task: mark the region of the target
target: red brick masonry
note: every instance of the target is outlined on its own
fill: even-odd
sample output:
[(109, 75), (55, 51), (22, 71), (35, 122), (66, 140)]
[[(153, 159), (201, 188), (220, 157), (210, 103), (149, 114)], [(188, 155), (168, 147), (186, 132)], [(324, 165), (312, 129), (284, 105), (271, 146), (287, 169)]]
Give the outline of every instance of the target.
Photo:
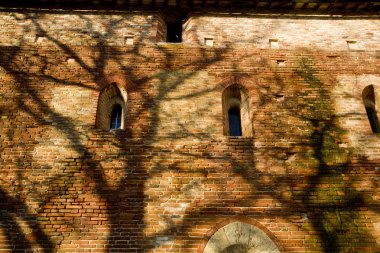
[[(380, 135), (372, 133), (360, 92), (368, 85), (374, 85), (376, 102), (380, 103), (380, 20), (373, 17), (275, 16), (195, 14), (184, 22), (184, 42), (179, 44), (164, 43), (166, 31), (162, 18), (153, 13), (132, 13), (33, 12), (0, 12), (0, 252), (163, 252), (192, 253), (199, 252), (213, 228), (237, 219), (251, 221), (269, 235), (283, 252), (380, 252), (380, 235), (379, 196), (380, 172)], [(239, 85), (248, 90), (249, 119), (252, 125), (252, 137), (225, 137), (222, 103), (223, 90), (230, 85)], [(125, 130), (111, 131), (96, 129), (96, 118), (103, 115), (97, 110), (100, 91), (114, 82), (127, 93)], [(214, 47), (202, 45), (205, 37), (213, 39)], [(134, 36), (134, 45), (124, 45), (127, 36)]]

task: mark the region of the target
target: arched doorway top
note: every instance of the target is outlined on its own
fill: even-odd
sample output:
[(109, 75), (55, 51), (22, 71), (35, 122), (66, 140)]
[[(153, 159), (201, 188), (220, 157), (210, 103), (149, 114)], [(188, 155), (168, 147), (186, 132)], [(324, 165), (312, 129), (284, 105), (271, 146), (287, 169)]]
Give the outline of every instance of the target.
[(205, 245), (201, 248), (199, 252), (204, 253), (278, 253), (282, 252), (279, 247), (264, 231), (254, 224), (248, 223), (241, 221), (237, 220), (230, 223), (221, 227), (212, 234)]

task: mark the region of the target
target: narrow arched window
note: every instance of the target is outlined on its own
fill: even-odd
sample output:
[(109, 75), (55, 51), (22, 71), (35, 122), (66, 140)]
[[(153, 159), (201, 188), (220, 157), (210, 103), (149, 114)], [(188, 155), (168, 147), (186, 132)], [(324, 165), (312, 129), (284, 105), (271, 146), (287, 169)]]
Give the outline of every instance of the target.
[(241, 127), (241, 123), (240, 108), (236, 107), (231, 107), (228, 112), (229, 130), (230, 136), (241, 136), (242, 134)]
[(126, 116), (127, 106), (127, 94), (123, 87), (119, 88), (119, 87), (115, 82), (101, 91), (99, 95), (97, 112), (96, 119), (96, 124), (97, 128), (104, 130), (125, 129)]
[(237, 84), (234, 84), (225, 89), (222, 96), (223, 116), (224, 134), (227, 136), (241, 136), (248, 137), (252, 136), (252, 125), (249, 107), (250, 107), (250, 101), (245, 88)]
[(369, 122), (373, 133), (380, 133), (380, 126), (379, 121), (376, 110), (375, 98), (375, 94), (373, 85), (370, 85), (363, 89), (362, 96), (366, 111)]
[(122, 109), (121, 105), (118, 104), (114, 105), (114, 106), (112, 110), (110, 119), (111, 119), (110, 125), (110, 129), (121, 129), (122, 117)]

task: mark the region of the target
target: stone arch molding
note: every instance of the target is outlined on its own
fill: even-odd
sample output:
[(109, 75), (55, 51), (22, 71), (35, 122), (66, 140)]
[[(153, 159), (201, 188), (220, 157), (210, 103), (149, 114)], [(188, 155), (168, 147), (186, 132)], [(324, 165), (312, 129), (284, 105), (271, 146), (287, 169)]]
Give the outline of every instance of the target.
[(269, 238), (269, 236), (260, 229), (253, 225), (238, 221), (235, 221), (221, 228), (214, 233), (208, 241), (202, 253), (280, 253), (280, 251), (276, 244)]

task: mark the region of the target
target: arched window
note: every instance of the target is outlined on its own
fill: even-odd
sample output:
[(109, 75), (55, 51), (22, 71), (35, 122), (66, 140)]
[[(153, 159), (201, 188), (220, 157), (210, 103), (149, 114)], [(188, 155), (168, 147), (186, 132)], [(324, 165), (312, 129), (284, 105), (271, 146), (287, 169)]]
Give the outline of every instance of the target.
[(111, 114), (110, 125), (110, 129), (119, 129), (121, 128), (122, 118), (122, 108), (120, 104), (115, 104), (112, 110)]
[(224, 90), (223, 95), (223, 106), (224, 128), (224, 134), (228, 136), (243, 136), (247, 137), (252, 136), (252, 126), (250, 112), (249, 108), (250, 104), (249, 99), (247, 93), (243, 87), (239, 85), (232, 85)]
[(371, 128), (373, 133), (380, 133), (380, 126), (379, 121), (376, 110), (375, 98), (375, 94), (373, 85), (370, 85), (363, 89), (362, 96), (366, 111)]
[(101, 92), (99, 96), (97, 113), (96, 120), (96, 127), (105, 130), (123, 129), (125, 128), (126, 108), (127, 94), (125, 90), (118, 87), (118, 86), (115, 82), (107, 87)]

